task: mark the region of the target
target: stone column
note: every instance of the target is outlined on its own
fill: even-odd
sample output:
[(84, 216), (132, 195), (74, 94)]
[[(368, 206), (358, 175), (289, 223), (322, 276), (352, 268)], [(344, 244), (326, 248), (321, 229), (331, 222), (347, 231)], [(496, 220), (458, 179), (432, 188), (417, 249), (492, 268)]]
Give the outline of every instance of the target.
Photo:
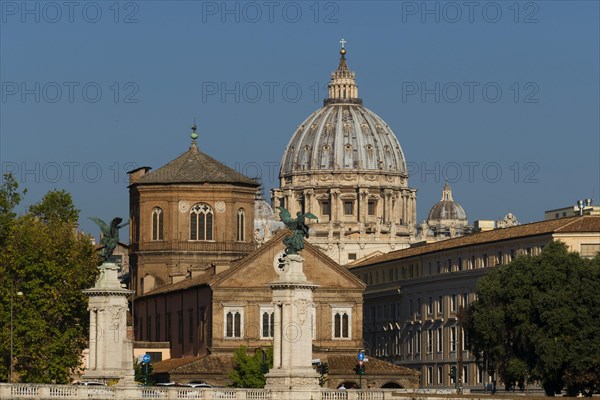
[(127, 315), (128, 307), (127, 296), (133, 292), (125, 289), (118, 280), (118, 268), (116, 264), (105, 262), (99, 267), (100, 274), (94, 287), (83, 291), (89, 297), (90, 323), (90, 369), (83, 374), (83, 379), (89, 379), (105, 381), (117, 379), (119, 385), (134, 385), (133, 356), (133, 342), (127, 338)]
[(97, 310), (93, 309), (90, 309), (90, 318), (89, 341), (89, 349), (88, 362), (89, 366), (88, 368), (92, 370), (96, 368), (96, 362), (97, 344), (96, 340), (97, 334)]
[(296, 199), (294, 191), (290, 189), (289, 189), (285, 191), (285, 198), (286, 208), (290, 213), (291, 215), (295, 215), (298, 210), (298, 207), (296, 203)]
[(281, 189), (272, 189), (272, 192), (271, 201), (275, 209), (276, 208), (280, 206), (280, 200), (284, 197)]
[(304, 190), (305, 211), (306, 212), (316, 213), (319, 214), (314, 206), (314, 190), (312, 189), (306, 189), (308, 190)]
[(281, 304), (275, 304), (274, 311), (274, 329), (275, 327), (273, 346), (273, 368), (281, 368), (281, 339), (282, 335), (281, 332), (282, 328), (281, 324), (276, 321), (281, 321)]
[(392, 195), (391, 196), (391, 221), (394, 225), (395, 224), (399, 223), (398, 206), (399, 193), (395, 191), (394, 191)]
[(302, 256), (295, 254), (285, 256), (283, 270), (279, 272), (279, 281), (269, 284), (273, 291), (273, 302), (276, 306), (276, 311), (281, 304), (281, 312), (275, 312), (275, 326), (280, 327), (274, 331), (274, 342), (280, 350), (274, 350), (274, 366), (266, 376), (266, 384), (265, 388), (274, 391), (281, 391), (276, 398), (287, 399), (307, 399), (307, 393), (316, 393), (320, 392), (319, 376), (312, 366), (312, 336), (311, 315), (313, 303), (313, 291), (319, 286), (307, 281), (303, 271), (303, 261)]
[(410, 197), (411, 203), (412, 205), (410, 210), (411, 212), (410, 216), (411, 222), (411, 223), (416, 224), (417, 220), (417, 194), (414, 190), (410, 192)]
[(391, 197), (393, 192), (389, 189), (385, 189), (384, 192), (384, 221), (382, 222), (386, 223), (390, 221), (391, 213)]
[(360, 208), (359, 221), (365, 223), (366, 223), (367, 219), (368, 211), (368, 198), (369, 190), (367, 189), (360, 189), (359, 192), (359, 200)]
[(339, 222), (340, 220), (340, 203), (339, 205), (340, 200), (339, 198), (340, 190), (338, 189), (332, 189), (330, 190), (331, 196), (331, 203), (332, 211), (331, 209), (332, 221), (335, 222)]

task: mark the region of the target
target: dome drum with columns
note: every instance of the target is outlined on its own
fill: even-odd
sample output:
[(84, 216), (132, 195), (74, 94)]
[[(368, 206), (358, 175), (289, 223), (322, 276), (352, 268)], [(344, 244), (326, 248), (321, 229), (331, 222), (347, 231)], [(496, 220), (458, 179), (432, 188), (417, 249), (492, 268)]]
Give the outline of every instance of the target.
[(346, 62), (346, 51), (342, 46), (339, 66), (332, 74), (328, 89), (329, 96), (324, 102), (324, 106), (309, 116), (298, 128), (289, 142), (283, 155), (280, 173), (280, 187), (272, 192), (274, 206), (284, 205), (293, 215), (296, 211), (310, 212), (318, 216), (319, 221), (310, 225), (314, 232), (309, 240), (326, 251), (328, 255), (341, 264), (345, 264), (377, 252), (386, 252), (408, 246), (413, 239), (416, 229), (416, 190), (408, 187), (408, 177), (405, 158), (399, 142), (390, 128), (378, 115), (364, 107), (359, 96), (354, 72), (350, 71)]

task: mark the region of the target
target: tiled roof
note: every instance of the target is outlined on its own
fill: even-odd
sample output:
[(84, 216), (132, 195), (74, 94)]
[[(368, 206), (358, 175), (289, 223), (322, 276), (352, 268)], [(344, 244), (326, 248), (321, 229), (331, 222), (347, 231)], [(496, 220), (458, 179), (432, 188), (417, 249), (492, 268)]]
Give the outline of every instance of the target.
[[(179, 358), (170, 359), (159, 362), (153, 364), (155, 373), (203, 374), (222, 374), (227, 375), (233, 368), (234, 364), (232, 355), (222, 354), (211, 354), (206, 356)], [(369, 356), (366, 364), (369, 374), (388, 375), (417, 375), (420, 373), (412, 369), (400, 366)], [(329, 355), (327, 359), (329, 366), (329, 373), (332, 375), (343, 375), (352, 374), (357, 361), (355, 355)]]
[(555, 232), (560, 233), (588, 232), (598, 232), (600, 235), (600, 216), (585, 216), (581, 217), (569, 218), (574, 219), (572, 222), (561, 227), (556, 229)]
[(181, 281), (175, 283), (162, 286), (156, 289), (150, 291), (140, 296), (137, 296), (137, 299), (148, 296), (159, 294), (163, 294), (171, 292), (175, 292), (181, 290), (187, 289), (193, 287), (210, 284), (217, 277), (221, 274), (213, 275), (210, 271), (206, 271), (206, 272), (197, 277), (191, 278), (186, 278)]
[(202, 358), (203, 357), (186, 357), (184, 358), (172, 358), (158, 362), (152, 363), (154, 373), (163, 373), (168, 372), (177, 368), (194, 362)]
[(194, 142), (189, 149), (189, 150), (162, 167), (141, 177), (134, 185), (143, 184), (166, 184), (207, 183), (232, 183), (255, 187), (259, 186), (256, 180), (249, 178), (200, 151)]
[[(406, 375), (419, 375), (419, 372), (412, 369), (400, 366), (369, 356), (368, 357), (368, 362), (365, 363), (365, 369), (367, 370), (367, 374), (390, 374), (397, 375), (401, 374)], [(342, 375), (349, 374), (354, 374), (353, 370), (357, 362), (356, 355), (328, 355), (327, 359), (330, 374)]]
[(227, 375), (233, 368), (233, 357), (230, 355), (211, 354), (206, 356), (193, 359), (189, 362), (178, 366), (170, 370), (171, 373), (196, 374), (222, 374)]
[(600, 216), (576, 216), (578, 217), (563, 218), (520, 225), (512, 227), (476, 233), (456, 238), (441, 241), (420, 246), (390, 252), (380, 256), (368, 259), (350, 267), (351, 269), (414, 256), (471, 245), (481, 244), (524, 237), (553, 233), (580, 232), (600, 232)]

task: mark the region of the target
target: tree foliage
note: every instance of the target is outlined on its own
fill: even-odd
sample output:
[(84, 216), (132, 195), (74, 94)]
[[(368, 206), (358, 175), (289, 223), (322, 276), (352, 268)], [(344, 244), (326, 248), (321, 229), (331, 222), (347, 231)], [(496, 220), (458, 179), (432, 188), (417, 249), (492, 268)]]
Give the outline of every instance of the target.
[(140, 362), (136, 359), (134, 361), (134, 372), (135, 382), (142, 383), (148, 386), (151, 386), (155, 384), (155, 377), (153, 374), (154, 369), (152, 363), (148, 363)]
[(51, 222), (60, 221), (73, 224), (77, 223), (79, 212), (75, 207), (71, 195), (64, 190), (53, 190), (46, 194), (40, 203), (35, 204), (30, 207), (29, 213), (39, 218), (44, 222)]
[(26, 192), (19, 193), (18, 188), (18, 183), (11, 174), (5, 174), (3, 177), (3, 182), (0, 186), (0, 246), (4, 243), (16, 216), (14, 209), (20, 202), (22, 197)]
[(273, 351), (272, 347), (262, 351), (258, 350), (252, 354), (248, 354), (248, 350), (246, 346), (241, 346), (233, 353), (234, 361), (234, 368), (229, 375), (233, 382), (233, 387), (246, 388), (263, 388), (266, 382), (265, 373), (273, 366)]
[(506, 386), (523, 385), (527, 382), (536, 382), (542, 385), (547, 395), (553, 395), (565, 388), (570, 395), (600, 389), (600, 284), (600, 255), (592, 260), (584, 259), (577, 253), (569, 252), (565, 244), (560, 242), (552, 242), (546, 246), (539, 256), (519, 256), (513, 262), (490, 271), (477, 283), (478, 300), (471, 305), (467, 328), (469, 336), (469, 346), (480, 361), (496, 371)]
[[(88, 301), (82, 290), (93, 286), (97, 272), (97, 255), (88, 237), (75, 233), (76, 213), (70, 195), (64, 192), (49, 192), (40, 203), (32, 207), (27, 214), (19, 216), (13, 215), (8, 224), (9, 228), (4, 242), (0, 244), (0, 380), (7, 381), (10, 362), (10, 300), (12, 296), (14, 307), (13, 331), (15, 375), (20, 381), (46, 383), (67, 383), (70, 372), (80, 366), (82, 350), (87, 346), (89, 318), (87, 310)], [(0, 198), (8, 196), (5, 187), (0, 194)], [(16, 185), (8, 191), (16, 194)], [(22, 292), (22, 296), (16, 296), (17, 292)]]

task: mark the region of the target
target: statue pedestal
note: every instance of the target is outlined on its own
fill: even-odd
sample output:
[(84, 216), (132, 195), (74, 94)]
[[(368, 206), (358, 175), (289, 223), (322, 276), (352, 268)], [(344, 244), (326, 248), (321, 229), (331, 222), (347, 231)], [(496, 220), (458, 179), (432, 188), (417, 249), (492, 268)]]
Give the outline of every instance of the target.
[(118, 268), (116, 264), (105, 262), (99, 267), (100, 273), (94, 287), (83, 291), (89, 297), (90, 325), (90, 332), (88, 366), (82, 378), (105, 381), (112, 380), (119, 380), (118, 385), (134, 385), (133, 354), (133, 341), (127, 337), (127, 317), (128, 307), (127, 296), (133, 292), (124, 288), (118, 280)]
[(313, 291), (319, 286), (308, 281), (303, 272), (303, 260), (301, 256), (294, 254), (285, 256), (283, 270), (279, 272), (279, 281), (269, 284), (273, 291), (273, 303), (275, 307), (274, 318), (275, 322), (274, 345), (273, 355), (274, 361), (273, 367), (266, 376), (266, 384), (265, 388), (273, 390), (282, 390), (298, 389), (298, 393), (320, 391), (319, 376), (312, 366), (312, 323)]

